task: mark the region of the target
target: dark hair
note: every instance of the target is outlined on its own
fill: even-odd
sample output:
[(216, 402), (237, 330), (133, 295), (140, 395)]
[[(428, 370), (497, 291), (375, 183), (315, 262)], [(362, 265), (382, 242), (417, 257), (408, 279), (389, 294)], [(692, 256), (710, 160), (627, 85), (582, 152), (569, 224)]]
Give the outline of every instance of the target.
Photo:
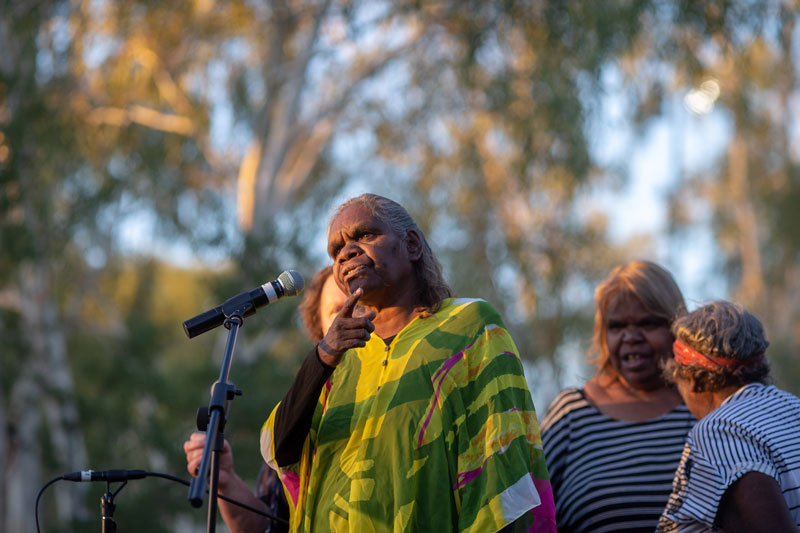
[(332, 275), (332, 266), (329, 265), (323, 268), (316, 273), (309, 284), (305, 289), (301, 304), (299, 305), (299, 309), (306, 332), (308, 337), (312, 342), (317, 343), (324, 337), (320, 317), (320, 302), (322, 290), (327, 280)]
[(413, 230), (417, 232), (422, 242), (422, 252), (420, 258), (412, 264), (419, 286), (419, 292), (416, 299), (416, 304), (434, 314), (439, 309), (444, 299), (453, 296), (453, 292), (444, 279), (441, 266), (429, 245), (423, 233), (408, 212), (400, 204), (382, 196), (366, 193), (348, 200), (339, 206), (331, 220), (332, 221), (347, 208), (356, 205), (363, 206), (389, 226), (399, 238), (405, 238), (408, 231)]
[(589, 353), (589, 361), (597, 366), (598, 373), (608, 372), (616, 373), (610, 362), (607, 344), (607, 314), (610, 307), (625, 296), (631, 296), (640, 301), (647, 311), (671, 324), (676, 317), (685, 312), (685, 303), (681, 292), (671, 274), (662, 267), (650, 261), (636, 260), (615, 267), (608, 276), (595, 290), (595, 308), (593, 341)]
[(665, 365), (664, 374), (666, 379), (673, 381), (677, 378), (684, 379), (694, 378), (694, 392), (713, 392), (731, 386), (757, 382), (766, 384), (770, 382), (770, 368), (766, 357), (760, 357), (769, 345), (762, 325), (758, 318), (738, 305), (727, 301), (715, 301), (701, 307), (689, 314), (675, 321), (672, 330), (676, 338), (693, 349), (707, 356), (745, 361), (752, 359), (752, 363), (733, 366), (721, 366), (713, 371), (698, 364), (681, 365), (674, 361)]

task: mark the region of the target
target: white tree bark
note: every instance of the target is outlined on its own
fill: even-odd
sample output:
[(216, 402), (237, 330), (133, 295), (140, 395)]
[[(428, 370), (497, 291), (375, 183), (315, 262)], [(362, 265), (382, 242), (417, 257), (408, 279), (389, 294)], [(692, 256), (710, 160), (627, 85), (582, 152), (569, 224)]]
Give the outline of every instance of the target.
[[(317, 100), (309, 106), (300, 99), (309, 92), (308, 68), (317, 51), (321, 32), (330, 11), (331, 1), (327, 0), (312, 11), (301, 6), (292, 12), (286, 4), (283, 11), (276, 12), (276, 19), (271, 27), (270, 52), (263, 67), (268, 92), (253, 130), (253, 139), (240, 165), (238, 180), (238, 219), (243, 230), (258, 232), (282, 206), (287, 204), (310, 177), (313, 167), (329, 144), (344, 113), (362, 83), (374, 77), (395, 60), (413, 52), (426, 34), (426, 26), (418, 24), (411, 28), (404, 42), (389, 48), (378, 47), (358, 52), (350, 61), (348, 67), (314, 93)], [(283, 51), (293, 37), (293, 28), (297, 35), (299, 53), (293, 58), (287, 58)]]
[(41, 412), (37, 407), (42, 392), (33, 365), (27, 365), (16, 381), (11, 392), (11, 399), (9, 407), (8, 456), (7, 466), (3, 480), (4, 505), (6, 512), (4, 523), (4, 531), (11, 532), (27, 533), (35, 531), (35, 525), (31, 520), (31, 511), (34, 507), (36, 494), (43, 483), (40, 478), (40, 445), (38, 437), (41, 424)]
[[(2, 482), (5, 496), (5, 531), (23, 533), (36, 531), (31, 516), (38, 490), (47, 480), (42, 478), (42, 434), (50, 436), (48, 446), (55, 451), (55, 456), (48, 459), (56, 463), (61, 471), (80, 470), (86, 468), (86, 451), (83, 436), (80, 430), (72, 376), (67, 356), (66, 342), (53, 296), (51, 276), (47, 265), (31, 264), (21, 270), (20, 286), (24, 305), (21, 309), (23, 335), (29, 341), (29, 351), (23, 368), (12, 389), (8, 412), (7, 464)], [(87, 515), (83, 499), (88, 486), (60, 483), (49, 489), (39, 513), (48, 507), (47, 502), (55, 501), (57, 520), (64, 525)]]
[(742, 269), (742, 279), (735, 292), (736, 298), (747, 307), (761, 310), (758, 303), (761, 299), (764, 284), (758, 228), (758, 222), (752, 200), (748, 179), (748, 168), (747, 143), (738, 135), (730, 144), (728, 154), (730, 168), (729, 173), (730, 195), (733, 205), (735, 221), (738, 230)]

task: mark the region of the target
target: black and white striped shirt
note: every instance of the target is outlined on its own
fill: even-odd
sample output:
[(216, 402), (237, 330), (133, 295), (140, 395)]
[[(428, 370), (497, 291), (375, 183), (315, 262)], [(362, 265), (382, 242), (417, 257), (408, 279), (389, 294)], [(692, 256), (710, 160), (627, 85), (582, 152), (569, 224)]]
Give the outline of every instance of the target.
[(545, 456), (554, 492), (558, 530), (568, 532), (599, 532), (632, 531), (653, 532), (669, 496), (673, 477), (681, 456), (687, 434), (696, 420), (683, 404), (663, 416), (644, 422), (619, 421), (606, 416), (589, 403), (580, 389), (568, 389), (559, 394), (551, 405), (541, 427)]
[(669, 502), (659, 522), (659, 531), (713, 531), (719, 503), (727, 488), (748, 472), (761, 472), (774, 478), (780, 487), (796, 524), (800, 526), (800, 399), (773, 386), (752, 383), (743, 387), (724, 401), (719, 407), (701, 420), (690, 433), (679, 467), (676, 473)]

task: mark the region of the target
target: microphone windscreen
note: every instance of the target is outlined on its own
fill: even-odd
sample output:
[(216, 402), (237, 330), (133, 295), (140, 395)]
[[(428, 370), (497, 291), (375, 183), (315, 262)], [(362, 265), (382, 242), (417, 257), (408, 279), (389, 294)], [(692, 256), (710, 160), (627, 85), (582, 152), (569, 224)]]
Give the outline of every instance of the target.
[(301, 292), (304, 287), (304, 280), (300, 273), (294, 270), (287, 270), (279, 275), (278, 279), (285, 291), (287, 296), (294, 296)]

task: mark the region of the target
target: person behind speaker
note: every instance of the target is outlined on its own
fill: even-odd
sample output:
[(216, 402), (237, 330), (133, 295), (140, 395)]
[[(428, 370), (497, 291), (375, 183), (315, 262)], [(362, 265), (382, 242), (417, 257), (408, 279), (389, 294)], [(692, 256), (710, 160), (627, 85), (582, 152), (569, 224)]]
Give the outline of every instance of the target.
[[(328, 251), (334, 262), (334, 279), (350, 295), (322, 341), (308, 356), (283, 401), (275, 408), (261, 431), (262, 454), (268, 465), (278, 471), (290, 497), (292, 531), (401, 531), (497, 531), (514, 524), (552, 532), (552, 499), (533, 405), (516, 348), (498, 313), (485, 300), (452, 298), (440, 266), (419, 227), (403, 207), (385, 197), (365, 193), (340, 205), (328, 228)], [(356, 304), (363, 306), (362, 315), (353, 318), (352, 311)]]
[[(239, 477), (234, 468), (233, 452), (229, 442), (225, 439), (223, 452), (220, 457), (219, 493), (288, 521), (289, 511), (281, 483), (275, 472), (263, 465), (259, 473), (255, 492)], [(315, 274), (305, 291), (299, 308), (306, 333), (309, 339), (316, 344), (320, 341), (347, 298), (337, 285), (331, 274), (332, 266), (326, 266)], [(219, 499), (218, 504), (222, 518), (231, 533), (265, 532), (270, 533), (289, 531), (286, 525)], [(195, 431), (184, 444), (188, 471), (195, 476), (201, 460), (207, 434)]]

